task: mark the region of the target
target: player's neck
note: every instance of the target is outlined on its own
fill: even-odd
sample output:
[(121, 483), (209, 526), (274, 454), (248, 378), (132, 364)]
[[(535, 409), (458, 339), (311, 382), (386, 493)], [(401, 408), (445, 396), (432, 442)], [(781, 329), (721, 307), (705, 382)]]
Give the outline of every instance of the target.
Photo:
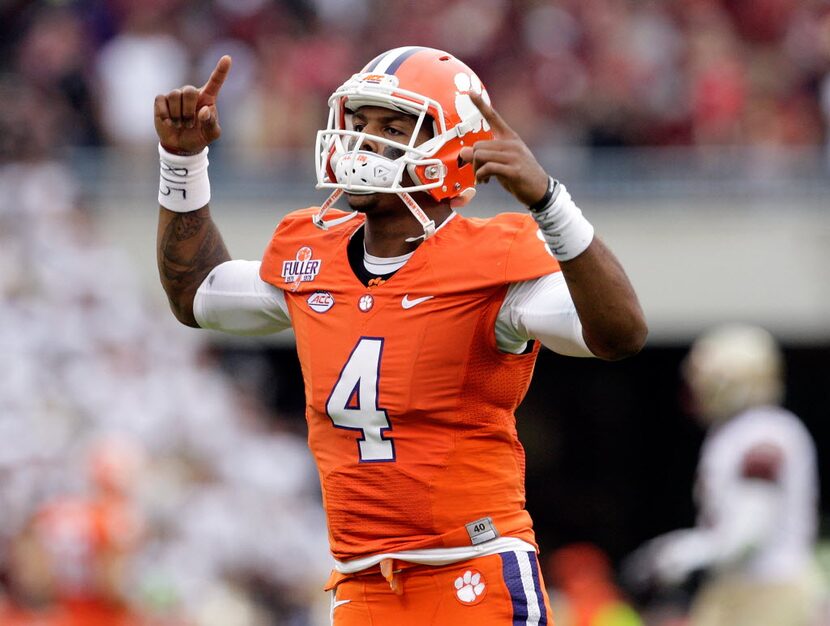
[[(408, 210), (404, 212), (367, 215), (364, 234), (364, 242), (366, 251), (371, 255), (385, 258), (399, 256), (412, 252), (422, 243), (423, 239), (408, 242), (407, 239), (421, 237), (424, 233), (423, 229)], [(452, 211), (448, 204), (439, 204), (424, 210), (438, 227), (451, 215)]]

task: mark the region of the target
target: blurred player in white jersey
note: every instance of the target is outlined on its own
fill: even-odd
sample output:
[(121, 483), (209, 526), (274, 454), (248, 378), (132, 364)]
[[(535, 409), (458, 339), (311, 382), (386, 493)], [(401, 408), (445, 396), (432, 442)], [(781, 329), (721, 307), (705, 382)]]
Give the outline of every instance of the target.
[(706, 570), (708, 577), (692, 603), (690, 626), (817, 626), (823, 588), (813, 559), (818, 513), (818, 483), (815, 448), (812, 438), (797, 416), (779, 406), (784, 394), (782, 357), (775, 339), (759, 327), (732, 325), (715, 329), (696, 340), (682, 367), (696, 411), (708, 430), (698, 465), (695, 495), (698, 506), (698, 526), (668, 533), (649, 542), (632, 559), (635, 574), (661, 585), (680, 585), (696, 570)]

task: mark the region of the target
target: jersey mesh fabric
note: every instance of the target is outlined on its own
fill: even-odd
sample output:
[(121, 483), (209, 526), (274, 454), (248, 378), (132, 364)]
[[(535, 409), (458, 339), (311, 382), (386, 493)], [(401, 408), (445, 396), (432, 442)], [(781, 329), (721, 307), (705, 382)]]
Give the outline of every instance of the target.
[[(465, 524), (490, 516), (499, 534), (534, 542), (530, 519), (524, 508), (524, 455), (516, 434), (514, 411), (526, 392), (538, 349), (523, 355), (504, 354), (495, 347), (494, 323), (509, 284), (558, 271), (558, 266), (536, 234), (537, 227), (529, 216), (508, 213), (486, 221), (457, 217), (419, 247), (407, 264), (385, 283), (371, 288), (361, 284), (348, 264), (346, 247), (363, 218), (357, 218), (324, 232), (311, 224), (312, 209), (291, 214), (282, 221), (263, 259), (261, 277), (285, 291), (305, 383), (310, 446), (318, 464), (333, 556), (343, 561), (386, 552), (471, 545)], [(284, 274), (285, 264), (301, 257), (317, 262), (316, 271), (303, 282)], [(322, 292), (332, 305), (322, 312), (311, 307), (308, 300)], [(373, 440), (382, 456), (364, 459), (361, 441)], [(351, 394), (335, 394), (344, 379), (357, 390)], [(357, 362), (371, 353), (377, 362)]]

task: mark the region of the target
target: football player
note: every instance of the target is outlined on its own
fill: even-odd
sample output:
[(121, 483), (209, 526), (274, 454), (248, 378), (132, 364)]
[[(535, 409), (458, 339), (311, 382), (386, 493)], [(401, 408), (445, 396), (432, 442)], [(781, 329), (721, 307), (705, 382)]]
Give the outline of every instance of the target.
[(652, 540), (631, 557), (627, 568), (634, 583), (670, 586), (684, 582), (694, 571), (707, 570), (708, 578), (693, 602), (690, 623), (694, 626), (812, 626), (817, 623), (822, 599), (821, 580), (814, 562), (818, 509), (818, 482), (815, 447), (809, 432), (795, 415), (779, 406), (784, 394), (782, 355), (774, 338), (762, 328), (745, 325), (727, 325), (713, 329), (696, 340), (683, 364), (683, 373), (697, 415), (708, 430), (699, 461), (695, 493), (699, 509), (699, 521), (695, 528), (674, 531)]
[[(317, 134), (315, 157), (318, 187), (333, 191), (324, 204), (288, 214), (279, 225), (261, 261), (232, 260), (208, 211), (207, 145), (221, 136), (215, 100), (232, 64), (223, 56), (203, 88), (186, 87), (155, 98), (155, 117), (161, 162), (158, 258), (161, 280), (176, 317), (186, 325), (246, 334), (271, 333), (293, 326), (305, 385), (310, 446), (318, 466), (336, 568), (326, 587), (332, 591), (332, 621), (339, 626), (374, 624), (427, 625), (547, 624), (552, 618), (540, 575), (531, 520), (524, 506), (524, 455), (516, 433), (514, 411), (526, 392), (540, 343), (562, 354), (617, 359), (636, 353), (645, 342), (646, 324), (633, 289), (621, 267), (563, 186), (545, 172), (524, 143), (492, 107), (482, 82), (468, 66), (444, 51), (412, 46), (381, 53), (330, 95), (328, 127)], [(476, 184), (496, 178), (526, 210), (485, 219), (466, 218), (456, 211), (474, 197)], [(350, 212), (332, 206), (345, 193)]]

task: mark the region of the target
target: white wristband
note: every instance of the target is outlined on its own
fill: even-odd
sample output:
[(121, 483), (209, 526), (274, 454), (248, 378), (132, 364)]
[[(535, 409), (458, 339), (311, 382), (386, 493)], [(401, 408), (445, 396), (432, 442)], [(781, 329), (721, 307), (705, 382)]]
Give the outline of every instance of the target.
[(590, 222), (583, 216), (582, 212), (575, 204), (564, 185), (557, 183), (557, 188), (546, 208), (531, 212), (554, 256), (560, 261), (567, 261), (576, 257), (587, 249), (593, 239), (594, 229)]
[(160, 205), (169, 210), (182, 213), (194, 211), (208, 204), (210, 197), (210, 185), (208, 175), (208, 147), (194, 155), (178, 155), (168, 152), (159, 143), (160, 169), (160, 179), (158, 200)]

